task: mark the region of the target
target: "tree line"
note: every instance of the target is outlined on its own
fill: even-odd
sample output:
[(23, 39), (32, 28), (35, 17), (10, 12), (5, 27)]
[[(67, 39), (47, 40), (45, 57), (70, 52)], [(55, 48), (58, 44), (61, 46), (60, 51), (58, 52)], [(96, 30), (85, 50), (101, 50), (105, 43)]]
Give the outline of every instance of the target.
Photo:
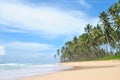
[(99, 16), (100, 21), (95, 25), (97, 26), (90, 25), (92, 24), (87, 24), (84, 29), (85, 32), (79, 36), (75, 36), (72, 41), (67, 41), (64, 46), (60, 49), (57, 50), (57, 55), (54, 56), (60, 56), (61, 62), (74, 61), (80, 61), (89, 60), (93, 60), (109, 56), (116, 56), (120, 54), (120, 1), (116, 2), (116, 3), (109, 7), (107, 11), (102, 11)]

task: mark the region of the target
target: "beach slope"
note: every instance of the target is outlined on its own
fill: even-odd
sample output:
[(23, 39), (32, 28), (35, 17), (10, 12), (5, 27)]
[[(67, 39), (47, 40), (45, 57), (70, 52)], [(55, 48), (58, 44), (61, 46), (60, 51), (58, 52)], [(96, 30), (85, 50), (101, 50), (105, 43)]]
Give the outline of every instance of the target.
[(73, 69), (57, 72), (51, 73), (46, 75), (34, 76), (28, 78), (20, 79), (21, 80), (120, 80), (120, 61), (118, 60), (112, 60), (108, 61), (95, 61), (81, 62), (77, 62), (63, 63), (60, 65), (69, 66), (74, 66), (74, 68)]

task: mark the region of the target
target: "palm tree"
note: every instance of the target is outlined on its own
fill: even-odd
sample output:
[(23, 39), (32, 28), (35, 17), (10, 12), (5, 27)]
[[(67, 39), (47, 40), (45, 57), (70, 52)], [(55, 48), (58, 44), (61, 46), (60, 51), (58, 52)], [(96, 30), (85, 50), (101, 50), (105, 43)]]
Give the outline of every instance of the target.
[(78, 38), (75, 36), (73, 39), (73, 44), (78, 45)]
[(58, 48), (57, 53), (58, 57), (60, 54), (60, 50)]
[(108, 15), (104, 10), (101, 14), (100, 12), (100, 16), (99, 16), (102, 23), (105, 37), (106, 43), (106, 51), (108, 52), (110, 40), (112, 39), (110, 32), (111, 30), (111, 25), (110, 27), (111, 22), (110, 24), (109, 21)]
[[(66, 44), (66, 51), (68, 55), (70, 61), (72, 61), (74, 53), (75, 43), (74, 45), (71, 41), (67, 41)], [(75, 41), (76, 43), (76, 38)]]
[(87, 26), (86, 24), (85, 31), (88, 35), (88, 38), (90, 42), (89, 43), (91, 42), (93, 47), (95, 48), (95, 53), (98, 59), (100, 57), (97, 51), (97, 47), (99, 47), (99, 44), (97, 40), (95, 40), (95, 35), (97, 34), (91, 35), (93, 31), (94, 32), (96, 31), (94, 30), (93, 30), (92, 25), (88, 24)]
[[(92, 30), (91, 36), (93, 40), (93, 44), (96, 50), (99, 50), (97, 51), (99, 54), (98, 53), (99, 57), (107, 56), (106, 55), (104, 52), (102, 47), (100, 47), (104, 44), (105, 38), (103, 32), (100, 26), (100, 25), (97, 24), (97, 26), (93, 28), (93, 32)], [(95, 43), (94, 44), (94, 42), (95, 42)]]
[(91, 46), (91, 42), (92, 42), (90, 38), (89, 40), (89, 35), (86, 33), (82, 34), (79, 38), (80, 38), (80, 45), (81, 47), (80, 48), (83, 54), (86, 55), (86, 56), (89, 60), (90, 57), (90, 54), (92, 54)]
[(60, 59), (61, 57), (61, 62), (65, 62), (65, 56), (66, 58), (65, 53), (65, 48), (64, 45), (61, 49), (61, 54)]
[(112, 6), (109, 8), (109, 12), (111, 16), (113, 23), (116, 28), (120, 29), (120, 2), (116, 3)]
[(85, 28), (84, 27), (85, 33), (83, 33), (83, 34), (79, 36), (79, 38), (75, 36), (72, 41), (67, 41), (63, 47), (59, 50), (58, 48), (57, 53), (61, 58), (61, 61), (67, 61), (84, 60), (89, 60), (103, 57), (108, 56), (110, 55), (107, 53), (113, 52), (111, 53), (115, 52), (113, 51), (120, 52), (120, 0), (119, 1), (119, 2), (114, 4), (114, 5), (110, 7), (108, 11), (105, 11), (101, 12), (99, 17), (100, 19), (100, 23), (98, 24), (94, 27), (90, 24), (87, 24)]
[(90, 35), (92, 31), (92, 25), (91, 24), (87, 24), (85, 28), (84, 29), (87, 34)]
[(56, 55), (54, 55), (54, 58), (56, 58)]

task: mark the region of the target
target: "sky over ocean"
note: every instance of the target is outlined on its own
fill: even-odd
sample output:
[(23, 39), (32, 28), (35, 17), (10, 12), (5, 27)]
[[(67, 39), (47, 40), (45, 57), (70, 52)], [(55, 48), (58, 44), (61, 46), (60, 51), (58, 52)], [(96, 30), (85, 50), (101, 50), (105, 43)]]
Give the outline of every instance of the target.
[(83, 33), (85, 25), (89, 23), (95, 25), (99, 21), (98, 17), (100, 12), (109, 9), (107, 8), (119, 0), (0, 0), (0, 63), (18, 63), (16, 62), (23, 63), (52, 63), (57, 62), (60, 60), (58, 58), (54, 59), (53, 55), (56, 54), (56, 50), (62, 46), (67, 40), (71, 40), (73, 36), (77, 36)]

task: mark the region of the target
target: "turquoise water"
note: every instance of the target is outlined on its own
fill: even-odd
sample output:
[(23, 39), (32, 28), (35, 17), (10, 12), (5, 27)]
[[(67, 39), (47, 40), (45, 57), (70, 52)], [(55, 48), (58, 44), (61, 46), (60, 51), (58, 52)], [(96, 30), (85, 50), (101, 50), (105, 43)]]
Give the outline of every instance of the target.
[(6, 63), (8, 64), (0, 64), (0, 80), (17, 80), (18, 78), (29, 77), (35, 75), (45, 74), (58, 71), (65, 69), (71, 68), (72, 67), (68, 67), (62, 66), (58, 64), (43, 64), (45, 65), (41, 64), (28, 64), (30, 63), (24, 64), (10, 63)]
[(6, 70), (10, 70), (19, 69), (25, 67), (25, 64), (19, 64), (13, 63), (15, 64), (12, 63), (8, 63), (10, 64), (0, 64), (0, 71)]

